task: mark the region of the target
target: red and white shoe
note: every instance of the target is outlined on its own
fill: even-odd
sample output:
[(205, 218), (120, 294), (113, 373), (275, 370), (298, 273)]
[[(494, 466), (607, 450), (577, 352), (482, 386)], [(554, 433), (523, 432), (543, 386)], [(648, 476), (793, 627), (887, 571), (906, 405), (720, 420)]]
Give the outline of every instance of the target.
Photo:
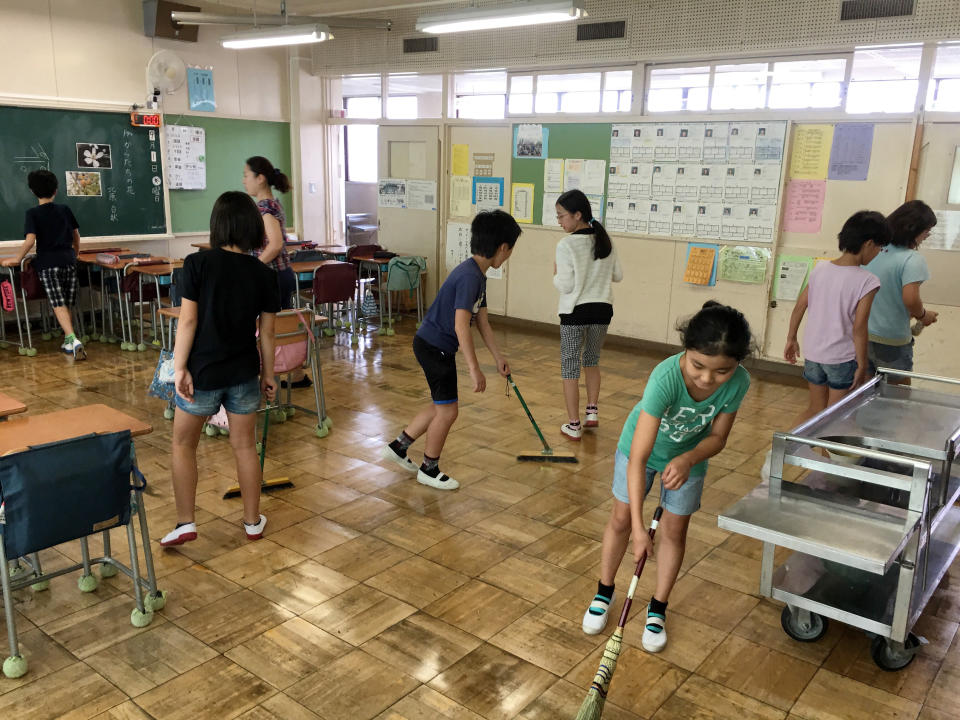
[(257, 540), (262, 537), (265, 526), (267, 522), (267, 518), (262, 514), (260, 514), (258, 523), (251, 525), (243, 521), (243, 526), (248, 540)]
[(584, 427), (591, 428), (598, 427), (599, 424), (598, 419), (598, 410), (596, 406), (588, 406), (586, 409)]
[(570, 440), (580, 441), (583, 433), (582, 426), (578, 423), (576, 426), (572, 425), (568, 422), (561, 426), (561, 433)]
[(169, 547), (181, 545), (187, 542), (197, 539), (197, 529), (195, 523), (188, 523), (174, 529), (160, 540), (161, 547)]

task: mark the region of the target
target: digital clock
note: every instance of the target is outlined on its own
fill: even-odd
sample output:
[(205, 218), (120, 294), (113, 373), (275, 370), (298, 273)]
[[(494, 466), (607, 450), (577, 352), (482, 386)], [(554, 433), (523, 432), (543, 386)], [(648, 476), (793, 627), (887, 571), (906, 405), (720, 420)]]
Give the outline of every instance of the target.
[(130, 113), (131, 125), (138, 127), (151, 127), (155, 128), (161, 126), (161, 117), (159, 113), (149, 114), (145, 114), (134, 112)]

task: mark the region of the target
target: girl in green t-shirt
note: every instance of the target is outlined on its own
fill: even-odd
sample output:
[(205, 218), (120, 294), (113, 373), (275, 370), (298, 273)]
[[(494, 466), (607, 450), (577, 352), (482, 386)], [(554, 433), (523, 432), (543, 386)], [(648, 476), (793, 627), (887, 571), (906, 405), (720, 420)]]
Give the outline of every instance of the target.
[(660, 503), (664, 510), (658, 531), (657, 576), (656, 589), (649, 603), (642, 645), (648, 652), (658, 652), (666, 646), (665, 615), (667, 602), (683, 561), (689, 517), (699, 508), (708, 459), (723, 450), (742, 400), (750, 385), (749, 374), (739, 363), (750, 353), (753, 343), (750, 327), (742, 313), (731, 307), (710, 301), (679, 329), (684, 351), (663, 361), (651, 373), (642, 398), (627, 418), (616, 450), (613, 486), (614, 504), (603, 537), (600, 578), (597, 593), (583, 617), (583, 631), (591, 635), (603, 631), (614, 597), (614, 578), (632, 536), (634, 561), (653, 551), (642, 517), (643, 498), (649, 493), (656, 474), (660, 472), (662, 485)]

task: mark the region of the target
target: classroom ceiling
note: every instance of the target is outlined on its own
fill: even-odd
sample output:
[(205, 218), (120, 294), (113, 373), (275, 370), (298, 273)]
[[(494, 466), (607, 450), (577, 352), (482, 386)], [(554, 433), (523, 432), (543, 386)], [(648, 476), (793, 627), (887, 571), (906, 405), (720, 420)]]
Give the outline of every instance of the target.
[[(322, 16), (328, 14), (342, 14), (347, 13), (358, 14), (375, 12), (382, 8), (396, 8), (401, 5), (411, 7), (422, 4), (413, 0), (286, 0), (287, 13), (291, 15), (309, 15)], [(204, 11), (215, 11), (216, 5), (248, 11), (251, 15), (255, 9), (257, 13), (279, 14), (280, 0), (217, 0), (212, 3), (203, 3)], [(438, 3), (426, 1), (422, 5), (429, 7)], [(450, 5), (456, 5), (458, 0), (451, 0)], [(381, 16), (389, 20), (389, 14)]]

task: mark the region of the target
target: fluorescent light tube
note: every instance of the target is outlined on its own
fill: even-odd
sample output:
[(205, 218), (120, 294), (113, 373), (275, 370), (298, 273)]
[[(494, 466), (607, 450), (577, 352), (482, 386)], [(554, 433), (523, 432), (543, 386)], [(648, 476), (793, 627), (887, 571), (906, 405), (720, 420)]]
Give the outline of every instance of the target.
[(545, 2), (526, 2), (515, 5), (493, 8), (470, 8), (458, 11), (430, 14), (422, 16), (416, 22), (416, 31), (434, 34), (505, 28), (570, 21), (585, 16), (583, 0), (556, 0)]
[(282, 46), (315, 43), (322, 42), (333, 37), (328, 26), (320, 24), (299, 24), (269, 27), (264, 27), (254, 30), (241, 32), (221, 37), (221, 44), (223, 48), (240, 49)]

